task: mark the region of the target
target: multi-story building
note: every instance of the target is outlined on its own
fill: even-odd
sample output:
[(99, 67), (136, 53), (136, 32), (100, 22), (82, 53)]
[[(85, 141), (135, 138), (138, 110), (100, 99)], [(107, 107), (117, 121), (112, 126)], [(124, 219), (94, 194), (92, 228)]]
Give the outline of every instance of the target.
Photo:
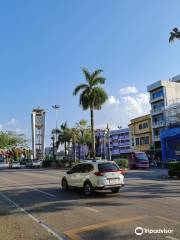
[(131, 153), (131, 148), (130, 137), (129, 128), (125, 128), (125, 129), (112, 130), (108, 132), (105, 130), (96, 130), (96, 154), (102, 158), (109, 158), (109, 150), (112, 157), (112, 158), (117, 157), (124, 155), (127, 155), (130, 151)]
[(176, 104), (173, 104), (166, 109), (165, 112), (165, 123), (166, 127), (165, 128), (160, 134), (162, 150), (162, 160), (165, 161), (180, 160), (180, 103)]
[(152, 115), (148, 114), (131, 120), (131, 124), (130, 122), (129, 126), (131, 137), (131, 141), (132, 149), (134, 149), (136, 151), (140, 151), (147, 152), (151, 150), (152, 144), (152, 135), (151, 120), (151, 116)]
[(110, 131), (110, 138), (111, 154), (112, 156), (125, 155), (131, 152), (130, 132), (129, 129), (130, 128), (123, 128), (125, 129), (114, 130)]
[(180, 75), (177, 76), (169, 80), (161, 80), (156, 82), (152, 84), (147, 87), (147, 90), (150, 94), (151, 113), (152, 123), (152, 130), (153, 140), (154, 146), (156, 150), (161, 148), (160, 139), (160, 132), (164, 129), (165, 125), (165, 118), (164, 114), (167, 107), (172, 104), (175, 103), (180, 102)]

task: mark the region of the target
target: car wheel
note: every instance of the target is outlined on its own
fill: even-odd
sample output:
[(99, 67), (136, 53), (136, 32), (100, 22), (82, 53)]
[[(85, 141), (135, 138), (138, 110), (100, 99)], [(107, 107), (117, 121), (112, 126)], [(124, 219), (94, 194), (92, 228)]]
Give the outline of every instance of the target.
[(83, 189), (84, 195), (88, 197), (89, 196), (91, 195), (93, 191), (92, 186), (93, 185), (89, 182), (85, 182), (87, 183), (84, 183)]
[(118, 193), (120, 189), (120, 187), (115, 187), (111, 189), (112, 193)]
[(63, 190), (66, 191), (68, 190), (68, 184), (66, 179), (64, 178), (63, 177), (61, 184)]

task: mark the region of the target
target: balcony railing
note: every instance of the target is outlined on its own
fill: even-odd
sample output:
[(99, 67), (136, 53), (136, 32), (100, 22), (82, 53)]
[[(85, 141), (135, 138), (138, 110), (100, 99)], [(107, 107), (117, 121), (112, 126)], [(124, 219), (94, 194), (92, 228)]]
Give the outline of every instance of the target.
[(153, 124), (153, 128), (157, 128), (165, 126), (165, 122), (163, 121), (157, 121), (159, 122), (154, 122)]
[(164, 96), (158, 96), (160, 97), (152, 98), (150, 99), (150, 103), (151, 103), (165, 99), (164, 98)]
[(154, 141), (160, 141), (160, 137), (158, 136), (154, 136)]
[(112, 150), (111, 153), (112, 155), (119, 154), (120, 154), (120, 153), (119, 149), (115, 150)]
[(163, 107), (155, 109), (153, 109), (151, 111), (151, 115), (156, 115), (157, 114), (164, 113), (162, 112), (166, 109)]

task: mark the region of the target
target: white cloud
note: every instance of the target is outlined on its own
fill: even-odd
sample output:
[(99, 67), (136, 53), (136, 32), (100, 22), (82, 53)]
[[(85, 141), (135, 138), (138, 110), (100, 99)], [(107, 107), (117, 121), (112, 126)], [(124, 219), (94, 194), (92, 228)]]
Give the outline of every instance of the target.
[(138, 94), (123, 96), (119, 96), (121, 97), (117, 98), (114, 96), (110, 96), (107, 102), (103, 107), (101, 111), (97, 111), (95, 116), (95, 120), (96, 126), (101, 126), (104, 128), (108, 122), (112, 127), (117, 129), (118, 126), (127, 127), (130, 122), (131, 119), (147, 114), (150, 112), (149, 96), (145, 93), (136, 93)]
[(17, 122), (15, 118), (11, 118), (11, 119), (3, 125), (8, 126), (12, 126), (16, 125)]
[(123, 95), (134, 94), (138, 92), (138, 91), (136, 87), (132, 86), (128, 86), (124, 88), (120, 88), (119, 92), (121, 92), (119, 93)]
[(148, 113), (150, 109), (149, 100), (148, 94), (142, 93), (140, 94), (138, 94), (132, 97), (133, 96), (129, 96), (123, 97), (123, 101), (124, 101), (125, 108), (128, 112), (129, 114), (133, 116), (134, 115), (138, 115)]
[(108, 103), (111, 104), (119, 104), (120, 103), (118, 98), (117, 100), (114, 96), (110, 96), (108, 99)]
[(1, 123), (0, 126), (0, 131), (1, 131), (3, 127)]

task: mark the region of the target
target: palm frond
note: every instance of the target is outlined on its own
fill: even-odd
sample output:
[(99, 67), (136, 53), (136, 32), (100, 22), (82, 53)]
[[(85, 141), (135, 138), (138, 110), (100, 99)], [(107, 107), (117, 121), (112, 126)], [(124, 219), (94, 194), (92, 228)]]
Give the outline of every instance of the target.
[(91, 74), (89, 73), (88, 69), (84, 68), (82, 68), (82, 71), (84, 75), (87, 82), (89, 83), (91, 78)]
[(169, 42), (170, 42), (174, 41), (175, 37), (175, 33), (171, 32), (170, 33)]
[(103, 88), (99, 87), (94, 87), (91, 94), (90, 98), (92, 103), (93, 101), (93, 108), (97, 110), (101, 109), (102, 105), (105, 103), (108, 98), (108, 96), (106, 92), (105, 92)]
[(92, 79), (97, 78), (100, 74), (101, 73), (104, 71), (101, 69), (96, 69), (91, 75), (91, 77)]
[(81, 105), (84, 110), (86, 110), (90, 107), (90, 103), (89, 92), (90, 91), (87, 90), (83, 91), (83, 92), (80, 96), (79, 104)]
[(170, 32), (169, 42), (175, 41), (173, 40), (175, 39), (180, 39), (180, 30), (179, 32), (178, 28), (175, 28), (171, 31), (173, 32)]
[(104, 84), (106, 80), (104, 77), (97, 77), (99, 78), (95, 78), (93, 81), (93, 86), (100, 84)]
[(80, 90), (84, 90), (89, 87), (88, 86), (87, 84), (81, 84), (77, 86), (76, 87), (73, 92), (73, 95), (77, 95), (77, 94)]
[(64, 131), (66, 128), (67, 130), (67, 121), (65, 121), (65, 122), (61, 124), (60, 128)]

